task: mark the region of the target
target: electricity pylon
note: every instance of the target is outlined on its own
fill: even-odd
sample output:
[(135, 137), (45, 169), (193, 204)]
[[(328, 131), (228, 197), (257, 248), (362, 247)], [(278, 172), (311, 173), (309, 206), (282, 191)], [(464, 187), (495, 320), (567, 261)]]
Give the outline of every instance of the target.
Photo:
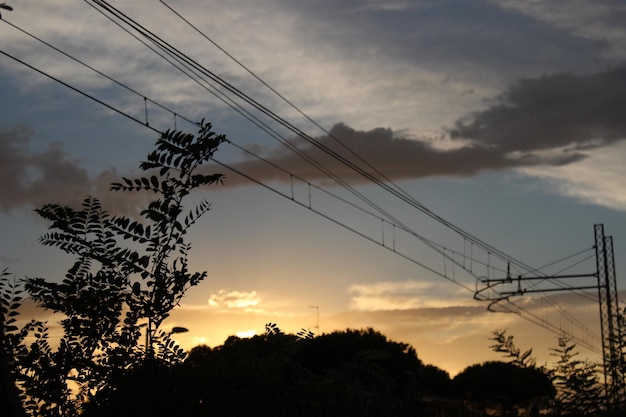
[[(606, 401), (609, 408), (616, 403), (625, 395), (626, 383), (626, 361), (625, 343), (619, 309), (617, 285), (612, 237), (604, 235), (604, 226), (597, 223), (594, 227), (595, 245), (596, 271), (582, 274), (527, 276), (512, 278), (508, 270), (506, 278), (480, 280), (486, 286), (476, 290), (475, 298), (490, 301), (489, 310), (494, 305), (513, 296), (518, 296), (530, 293), (597, 289), (599, 306), (604, 380), (606, 389)], [(523, 288), (522, 282), (536, 280), (542, 281), (549, 280), (559, 280), (585, 277), (596, 278), (597, 282), (592, 285), (562, 286), (541, 289), (534, 286), (530, 289)], [(498, 291), (497, 286), (516, 283), (517, 287), (514, 291)]]
[(598, 223), (595, 227), (595, 244), (598, 286), (598, 296), (600, 308), (600, 320), (602, 335), (602, 349), (605, 383), (606, 388), (607, 404), (615, 404), (622, 394), (624, 387), (624, 371), (623, 367), (624, 353), (622, 349), (622, 331), (619, 320), (620, 315), (619, 309), (612, 236), (604, 236), (604, 226)]

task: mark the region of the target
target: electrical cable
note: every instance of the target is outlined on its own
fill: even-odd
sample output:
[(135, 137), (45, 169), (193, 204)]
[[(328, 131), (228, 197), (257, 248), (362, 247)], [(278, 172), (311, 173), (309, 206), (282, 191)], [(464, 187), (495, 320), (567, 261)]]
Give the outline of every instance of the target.
[[(206, 40), (212, 44), (277, 96), (317, 127), (329, 137), (339, 143), (353, 155), (366, 164), (371, 169), (379, 175), (388, 183), (394, 186), (405, 195), (410, 198), (412, 197), (379, 171), (349, 148), (341, 141), (329, 132), (292, 102), (285, 97), (261, 78), (254, 72), (228, 52), (221, 46), (164, 1), (160, 0), (163, 5), (175, 15), (202, 36)], [(558, 280), (553, 280), (546, 276), (546, 281), (554, 282), (558, 286), (566, 290), (573, 290), (572, 286), (569, 287)], [(445, 257), (463, 268), (462, 264), (455, 262), (454, 257), (447, 256), (445, 252), (445, 247), (440, 253)], [(556, 307), (559, 306), (547, 296), (543, 293), (541, 296), (547, 300)], [(576, 290), (575, 293), (589, 300), (589, 296), (585, 293)], [(543, 268), (539, 268), (531, 271), (527, 271), (525, 275), (532, 273), (537, 273)], [(538, 283), (531, 283), (531, 287), (537, 288)], [(401, 227), (404, 225), (393, 223)], [(420, 203), (413, 199), (416, 204)], [(555, 263), (562, 262), (557, 260)]]
[[(105, 78), (124, 88), (130, 92), (152, 103), (176, 116), (176, 115), (192, 124), (196, 124), (188, 118), (177, 113), (173, 110), (164, 106), (143, 94), (133, 89), (127, 85), (113, 78), (69, 54), (63, 51), (49, 43), (19, 27), (9, 22), (6, 22), (12, 27), (54, 50), (69, 58)], [(324, 189), (320, 187), (316, 186), (314, 187), (337, 199), (374, 217), (378, 217), (373, 213), (368, 211), (363, 208)], [(441, 250), (436, 248), (437, 245), (445, 251), (445, 247), (434, 242), (419, 235), (406, 227), (402, 226), (406, 232), (412, 235), (422, 241), (433, 249), (441, 252)], [(228, 141), (231, 145), (248, 154), (273, 166), (278, 169), (293, 176), (294, 175), (267, 160), (256, 155), (248, 150), (237, 145), (233, 141)], [(41, 73), (59, 82), (61, 81), (42, 72)], [(299, 180), (307, 182), (311, 186), (315, 186), (302, 178), (297, 177)], [(415, 263), (420, 264), (418, 261), (412, 260)], [(69, 84), (62, 83), (67, 86)]]
[[(213, 91), (209, 91), (217, 98), (226, 104), (241, 115), (263, 130), (276, 140), (283, 145), (341, 185), (367, 204), (376, 209), (388, 218), (395, 223), (400, 223), (387, 212), (360, 193), (346, 182), (341, 179), (312, 158), (307, 155), (260, 120), (217, 89), (213, 87)], [(180, 53), (174, 53), (169, 49), (165, 47), (162, 40), (158, 41), (153, 38), (151, 32), (149, 36), (143, 32), (144, 28), (139, 29), (128, 21), (129, 18), (115, 9), (113, 16), (122, 17), (124, 22), (132, 27), (183, 66), (185, 66), (193, 72), (198, 70), (197, 67), (190, 68), (189, 61), (182, 59)], [(114, 22), (121, 28), (151, 50), (171, 64), (185, 75), (193, 80), (206, 89), (197, 79), (193, 77), (187, 72), (140, 39), (109, 16), (99, 10), (98, 11)], [(97, 8), (86, 0), (83, 0), (92, 7)], [(223, 81), (220, 85), (224, 86), (227, 82)], [(204, 67), (201, 70), (208, 71)]]
[(133, 19), (111, 6), (105, 0), (92, 0), (98, 5), (122, 20), (143, 36), (160, 47), (175, 55), (207, 76), (212, 80), (250, 105), (305, 140), (313, 146), (321, 150), (372, 182), (450, 229), (472, 241), (484, 250), (493, 254), (504, 260), (511, 262), (525, 269), (532, 269), (527, 265), (479, 239), (444, 219), (421, 204), (399, 192), (360, 167), (314, 139), (257, 102), (193, 60), (151, 32), (146, 29)]
[[(25, 66), (35, 71), (88, 98), (150, 129), (156, 132), (161, 133), (156, 129), (138, 119), (91, 95), (63, 81), (42, 71), (31, 65), (1, 50), (0, 53)], [(89, 66), (81, 61), (75, 59), (62, 51), (39, 39), (37, 39), (50, 47), (81, 64), (96, 72), (100, 75), (112, 81), (134, 93), (134, 94), (141, 95), (141, 94), (127, 86), (107, 76), (94, 68)], [(434, 273), (447, 279), (447, 277), (436, 271), (412, 259), (406, 258), (419, 265), (424, 267)], [(145, 96), (141, 96), (146, 100), (150, 100), (150, 102), (172, 113), (176, 116), (178, 114), (150, 99)], [(375, 241), (355, 230), (353, 230), (348, 227), (352, 231), (370, 240)], [(336, 223), (338, 222), (315, 210), (319, 214)], [(469, 240), (477, 244), (479, 243), (467, 236), (463, 235), (465, 237)], [(462, 285), (462, 286), (470, 291), (474, 291)], [(457, 281), (452, 281), (458, 285), (460, 285)], [(405, 255), (399, 253), (400, 257)], [(11, 24), (14, 27), (19, 30), (20, 29)], [(178, 115), (179, 117), (184, 118), (183, 116)], [(445, 257), (445, 248), (443, 251)], [(266, 186), (260, 183), (259, 184)]]
[(138, 119), (93, 96), (51, 75), (31, 65), (8, 53), (4, 51), (0, 50), (0, 54), (4, 55), (11, 59), (44, 76), (90, 99), (125, 117), (142, 125), (160, 134), (161, 132)]

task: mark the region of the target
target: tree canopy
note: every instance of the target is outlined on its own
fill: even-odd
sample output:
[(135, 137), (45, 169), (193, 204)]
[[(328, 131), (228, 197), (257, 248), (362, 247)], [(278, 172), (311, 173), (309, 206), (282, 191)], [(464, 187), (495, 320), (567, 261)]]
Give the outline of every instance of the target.
[(520, 366), (515, 364), (498, 361), (489, 361), (484, 363), (472, 365), (466, 368), (452, 380), (453, 391), (457, 396), (478, 404), (484, 409), (495, 406), (505, 415), (514, 408), (527, 408), (528, 404), (543, 399), (552, 398), (555, 394), (555, 389), (549, 376), (540, 369)]
[(439, 385), (445, 372), (433, 367), (425, 367), (409, 345), (388, 340), (384, 335), (371, 329), (338, 331), (314, 337), (308, 332), (292, 335), (284, 334), (275, 326), (268, 326), (265, 334), (244, 339), (232, 336), (221, 346), (214, 348), (199, 346), (191, 350), (185, 363), (165, 369), (142, 369), (131, 372), (113, 389), (95, 401), (88, 411), (88, 416), (165, 415), (175, 403), (178, 415), (195, 416), (205, 415), (210, 412), (219, 415), (241, 416), (249, 414), (315, 416), (395, 416), (411, 407), (415, 408), (420, 395), (427, 389), (447, 390), (446, 383)]

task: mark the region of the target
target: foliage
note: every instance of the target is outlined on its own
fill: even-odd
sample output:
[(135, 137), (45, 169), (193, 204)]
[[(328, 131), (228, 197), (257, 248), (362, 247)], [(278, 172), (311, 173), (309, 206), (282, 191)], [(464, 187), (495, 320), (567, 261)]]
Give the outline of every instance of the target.
[(467, 367), (452, 380), (453, 392), (465, 399), (485, 405), (496, 403), (501, 410), (506, 411), (518, 406), (525, 406), (540, 399), (554, 397), (555, 389), (548, 375), (538, 368), (524, 367), (516, 364), (497, 361), (489, 361), (481, 364), (477, 364)]
[[(133, 179), (123, 178), (121, 182), (112, 184), (111, 190), (129, 192), (152, 192), (156, 196), (140, 214), (140, 221), (124, 216), (113, 216), (103, 209), (98, 198), (87, 197), (79, 209), (53, 204), (46, 205), (35, 211), (43, 218), (51, 222), (51, 231), (40, 238), (42, 245), (55, 247), (77, 258), (60, 283), (40, 278), (28, 278), (24, 287), (39, 306), (62, 315), (62, 336), (56, 349), (50, 346), (47, 325), (34, 321), (21, 330), (19, 340), (13, 339), (16, 378), (29, 400), (27, 407), (32, 415), (80, 415), (82, 405), (92, 400), (97, 392), (106, 388), (112, 380), (132, 368), (181, 363), (187, 354), (159, 327), (188, 290), (207, 276), (206, 272), (189, 272), (188, 257), (191, 246), (183, 239), (191, 226), (211, 208), (205, 200), (189, 211), (183, 210), (183, 200), (196, 188), (221, 182), (222, 174), (204, 175), (197, 170), (211, 158), (225, 137), (211, 132), (211, 124), (200, 122), (198, 136), (168, 130), (156, 141), (156, 148), (139, 167), (152, 175)], [(29, 346), (24, 343), (27, 337), (35, 340)], [(140, 340), (143, 334), (146, 338), (142, 347)]]
[(6, 268), (0, 272), (0, 414), (4, 416), (22, 416), (24, 415), (20, 397), (13, 378), (13, 371), (15, 367), (14, 358), (16, 354), (15, 348), (21, 344), (21, 334), (16, 324), (23, 298), (22, 294), (23, 292), (15, 278), (10, 279), (8, 270)]
[(621, 379), (616, 385), (616, 391), (617, 403), (612, 405), (616, 415), (626, 415), (626, 305), (624, 305), (618, 316), (619, 335), (619, 339), (617, 344), (619, 352), (622, 354), (617, 358), (618, 362), (616, 367), (619, 375), (621, 375)]
[(552, 371), (552, 376), (557, 389), (557, 394), (552, 406), (554, 412), (561, 416), (589, 416), (598, 414), (601, 410), (601, 405), (603, 401), (603, 388), (599, 381), (597, 369), (598, 365), (587, 360), (582, 361), (575, 358), (579, 353), (575, 351), (576, 345), (568, 338), (561, 336), (558, 340), (558, 348), (551, 348), (551, 355), (558, 359)]
[(496, 330), (492, 332), (492, 337), (489, 339), (495, 342), (495, 344), (489, 347), (494, 351), (500, 353), (504, 353), (506, 358), (510, 358), (510, 363), (511, 363), (517, 366), (534, 368), (536, 365), (536, 359), (531, 356), (532, 352), (532, 348), (522, 353), (520, 349), (514, 344), (514, 336), (506, 334), (506, 329), (502, 330)]
[[(585, 360), (576, 359), (579, 353), (575, 350), (576, 346), (569, 338), (559, 337), (557, 348), (551, 348), (550, 355), (558, 358), (553, 367), (549, 369), (545, 366), (538, 368), (549, 375), (556, 389), (556, 394), (550, 405), (552, 415), (565, 416), (588, 416), (597, 415), (606, 411), (604, 407), (604, 386), (599, 382), (598, 364)], [(513, 341), (513, 336), (507, 336), (505, 330), (495, 330), (491, 339), (496, 342), (491, 349), (497, 352), (504, 353), (506, 357), (511, 358), (511, 363), (520, 366), (534, 368), (536, 361), (530, 356), (532, 349), (523, 353), (516, 347)]]
[(18, 335), (15, 333), (19, 330), (16, 325), (20, 307), (23, 300), (23, 289), (20, 288), (19, 284), (15, 278), (9, 279), (10, 274), (6, 268), (0, 272), (0, 353), (9, 357), (13, 357), (13, 348), (16, 344), (14, 340)]
[[(400, 396), (403, 390), (403, 385), (407, 371), (416, 375), (424, 370), (423, 364), (418, 358), (414, 349), (406, 344), (390, 341), (383, 334), (369, 328), (364, 330), (358, 330), (348, 329), (344, 331), (338, 331), (315, 338), (305, 345), (301, 351), (296, 354), (296, 359), (318, 376), (331, 376), (335, 378), (348, 380), (366, 390), (371, 390)], [(425, 389), (429, 384), (420, 384), (420, 388)]]
[(198, 346), (192, 350), (184, 364), (165, 369), (137, 370), (120, 380), (120, 385), (109, 393), (103, 393), (102, 402), (95, 401), (87, 411), (87, 416), (129, 416), (140, 415), (163, 416), (172, 414), (190, 416), (218, 415), (241, 416), (255, 415), (290, 416), (395, 416), (407, 411), (406, 384), (407, 372), (417, 376), (419, 382), (413, 385), (412, 397), (417, 399), (418, 391), (416, 385), (424, 387), (427, 383), (421, 380), (423, 366), (412, 349), (406, 345), (387, 340), (383, 335), (372, 330), (349, 330), (312, 337), (312, 333), (304, 330), (295, 335), (283, 333), (276, 324), (268, 323), (264, 334), (245, 339), (234, 336), (229, 337), (221, 347)]

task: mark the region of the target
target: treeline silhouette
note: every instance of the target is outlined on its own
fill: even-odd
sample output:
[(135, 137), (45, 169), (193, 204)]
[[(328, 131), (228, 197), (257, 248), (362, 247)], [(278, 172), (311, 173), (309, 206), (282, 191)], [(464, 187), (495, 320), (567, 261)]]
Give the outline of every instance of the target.
[(482, 404), (477, 409), (485, 410), (486, 404), (497, 403), (497, 408), (507, 412), (514, 405), (553, 395), (555, 390), (548, 377), (542, 372), (501, 362), (491, 362), (471, 367), (452, 380), (444, 370), (422, 362), (409, 344), (391, 341), (374, 329), (337, 331), (314, 337), (309, 331), (295, 335), (285, 334), (275, 325), (268, 324), (265, 334), (243, 339), (232, 335), (219, 347), (198, 346), (191, 350), (185, 362), (179, 365), (147, 364), (129, 371), (85, 406), (85, 416), (205, 416), (209, 415), (232, 416), (266, 415), (271, 416), (472, 416), (487, 415), (468, 407), (467, 400)]
[(219, 347), (198, 346), (191, 350), (187, 359), (183, 364), (172, 366), (149, 364), (130, 371), (86, 406), (86, 416), (158, 416), (173, 415), (196, 416), (217, 415), (240, 416), (258, 415), (285, 416), (398, 416), (416, 412), (419, 406), (419, 399), (427, 395), (450, 395), (451, 382), (448, 374), (437, 367), (423, 364), (412, 347), (406, 344), (391, 341), (374, 329), (338, 331), (314, 337), (309, 332), (305, 336), (284, 334), (277, 326), (267, 325), (267, 333), (244, 339), (232, 335)]

